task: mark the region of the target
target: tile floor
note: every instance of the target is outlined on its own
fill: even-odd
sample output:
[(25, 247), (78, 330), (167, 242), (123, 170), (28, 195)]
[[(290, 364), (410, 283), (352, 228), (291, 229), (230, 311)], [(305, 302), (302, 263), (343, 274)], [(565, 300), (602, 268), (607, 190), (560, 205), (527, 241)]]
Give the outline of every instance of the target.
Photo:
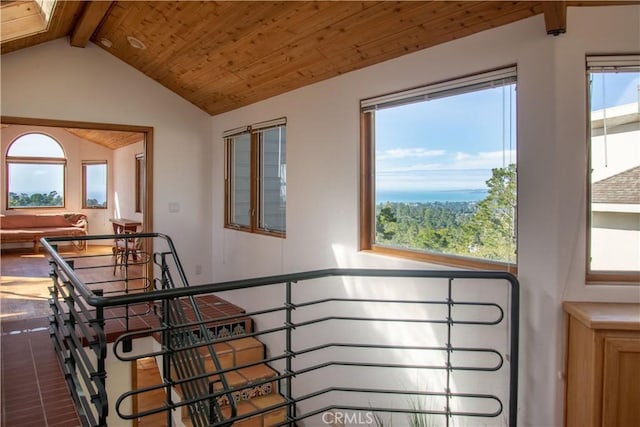
[[(19, 252), (3, 252), (0, 265), (0, 347), (1, 425), (8, 427), (73, 427), (81, 425), (52, 345), (48, 329), (49, 324), (48, 287), (52, 284), (49, 276), (49, 267), (45, 255)], [(199, 297), (203, 317), (211, 319), (242, 314), (242, 309), (212, 295)], [(158, 323), (152, 310), (138, 306), (134, 311), (140, 315), (130, 317), (129, 329), (140, 330), (157, 327)], [(126, 329), (121, 309), (109, 309), (104, 311), (107, 318), (106, 327), (110, 340)]]
[(69, 427), (81, 425), (68, 391), (66, 383), (49, 337), (47, 318), (35, 318), (1, 322), (0, 354), (1, 366), (1, 377), (2, 425), (8, 427), (59, 427)]

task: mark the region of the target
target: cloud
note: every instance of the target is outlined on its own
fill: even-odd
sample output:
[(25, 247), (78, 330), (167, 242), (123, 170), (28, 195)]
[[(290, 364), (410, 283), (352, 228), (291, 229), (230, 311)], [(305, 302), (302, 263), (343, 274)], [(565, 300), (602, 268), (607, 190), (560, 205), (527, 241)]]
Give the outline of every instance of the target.
[(447, 167), (451, 169), (491, 169), (505, 166), (516, 161), (516, 154), (515, 150), (507, 151), (482, 152), (473, 154), (458, 152), (456, 154), (452, 164)]
[(499, 151), (473, 153), (459, 152), (438, 158), (439, 162), (426, 163), (392, 164), (378, 165), (376, 172), (376, 188), (381, 190), (406, 191), (423, 191), (471, 189), (486, 189), (486, 180), (491, 177), (491, 169), (498, 168), (516, 161), (516, 151)]
[(438, 191), (455, 190), (486, 189), (486, 180), (490, 178), (491, 174), (491, 170), (467, 170), (461, 173), (459, 170), (448, 169), (446, 170), (426, 170), (418, 172), (408, 173), (391, 173), (377, 174), (376, 181), (376, 189), (383, 191)]
[(515, 151), (502, 151), (471, 153), (458, 152), (448, 158), (446, 162), (430, 163), (419, 163), (385, 167), (381, 167), (377, 170), (377, 174), (411, 173), (429, 171), (442, 171), (453, 170), (457, 171), (484, 170), (489, 170), (496, 168), (503, 167), (503, 160), (505, 165), (515, 162), (516, 155)]
[(393, 159), (413, 158), (420, 157), (432, 157), (443, 156), (447, 152), (444, 150), (429, 150), (422, 148), (400, 148), (396, 149), (392, 149), (386, 150), (382, 152), (376, 153), (376, 157), (378, 160)]
[(451, 168), (445, 168), (445, 165), (438, 163), (433, 163), (427, 164), (421, 163), (423, 164), (415, 164), (406, 166), (402, 166), (386, 168), (377, 171), (377, 174), (400, 173), (409, 172), (418, 172), (440, 170), (449, 169)]

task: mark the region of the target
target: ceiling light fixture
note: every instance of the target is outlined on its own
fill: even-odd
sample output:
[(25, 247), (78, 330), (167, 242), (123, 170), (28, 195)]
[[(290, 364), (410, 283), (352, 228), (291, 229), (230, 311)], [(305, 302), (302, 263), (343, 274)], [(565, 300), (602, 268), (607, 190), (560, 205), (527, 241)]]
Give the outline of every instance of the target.
[(100, 41), (100, 43), (104, 46), (108, 48), (112, 47), (113, 44), (109, 39), (103, 38)]
[(143, 42), (136, 38), (132, 36), (128, 36), (127, 39), (129, 43), (133, 48), (138, 49), (146, 49), (146, 45)]

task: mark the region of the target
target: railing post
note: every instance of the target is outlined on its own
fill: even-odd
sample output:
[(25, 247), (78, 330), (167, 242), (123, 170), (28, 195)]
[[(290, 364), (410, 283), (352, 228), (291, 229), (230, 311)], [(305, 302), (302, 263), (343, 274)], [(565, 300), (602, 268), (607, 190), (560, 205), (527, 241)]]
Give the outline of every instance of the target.
[[(173, 384), (171, 378), (171, 359), (173, 351), (171, 343), (171, 332), (170, 309), (169, 300), (165, 298), (162, 301), (162, 315), (161, 319), (163, 356), (162, 357), (162, 372), (163, 380), (166, 385), (166, 403), (168, 408), (166, 419), (166, 423), (168, 427), (173, 426), (172, 414), (173, 408), (173, 404), (171, 392)], [(161, 254), (161, 285), (163, 290), (168, 289), (168, 277), (167, 279), (168, 266), (166, 262), (165, 254)]]
[[(96, 406), (99, 412), (98, 422), (100, 426), (107, 426), (108, 406), (108, 397), (106, 391), (106, 358), (107, 352), (104, 332), (105, 320), (103, 306), (96, 306), (96, 317), (91, 323), (96, 333), (96, 341), (91, 344), (96, 354), (97, 361), (96, 366), (96, 372), (92, 373), (91, 375), (95, 383), (98, 394), (96, 396), (92, 396), (92, 400), (98, 400)], [(97, 296), (103, 296), (103, 289), (96, 289), (93, 293)]]
[[(67, 295), (63, 297), (64, 301), (68, 308), (68, 313), (64, 320), (66, 327), (66, 331), (63, 335), (65, 341), (72, 341), (71, 334), (75, 334), (76, 323), (75, 314), (75, 304), (74, 291), (72, 283), (68, 281), (63, 281), (63, 283), (67, 289)], [(65, 363), (67, 364), (69, 372), (76, 372), (76, 362), (72, 351), (68, 351), (68, 357), (65, 358)], [(73, 269), (73, 261), (68, 261), (69, 266)]]
[(449, 277), (448, 282), (447, 310), (447, 340), (446, 344), (447, 350), (446, 373), (446, 390), (445, 388), (446, 396), (446, 427), (449, 427), (451, 414), (451, 374), (452, 370), (451, 359), (452, 348), (451, 339), (453, 322), (452, 313), (453, 300), (452, 297), (452, 285), (453, 279)]
[(518, 397), (518, 373), (519, 351), (519, 282), (515, 278), (510, 282), (511, 286), (511, 308), (510, 319), (511, 323), (510, 336), (510, 381), (509, 416), (509, 427), (517, 427)]
[(173, 425), (172, 419), (173, 403), (171, 395), (172, 388), (171, 371), (171, 359), (173, 350), (171, 345), (171, 341), (169, 303), (167, 299), (163, 299), (162, 302), (162, 323), (161, 321), (162, 333), (163, 352), (162, 359), (163, 379), (166, 385), (166, 400), (168, 409), (167, 414), (167, 426), (170, 427)]
[(57, 308), (56, 303), (59, 299), (59, 292), (58, 285), (59, 285), (57, 269), (55, 267), (56, 264), (52, 258), (49, 258), (50, 275), (49, 275), (53, 282), (53, 286), (49, 288), (51, 297), (49, 301), (49, 305), (51, 310), (53, 314), (50, 318), (50, 335), (53, 336), (60, 327), (58, 320), (59, 313)]
[(293, 372), (292, 359), (295, 355), (292, 348), (292, 331), (294, 327), (292, 321), (292, 310), (296, 309), (292, 302), (292, 282), (288, 281), (286, 284), (286, 320), (285, 324), (286, 328), (286, 347), (285, 351), (286, 355), (286, 366), (285, 370), (286, 378), (286, 390), (285, 397), (288, 403), (288, 419), (291, 425), (295, 425), (292, 420), (295, 419), (296, 414), (295, 411), (296, 410), (292, 391), (292, 379)]

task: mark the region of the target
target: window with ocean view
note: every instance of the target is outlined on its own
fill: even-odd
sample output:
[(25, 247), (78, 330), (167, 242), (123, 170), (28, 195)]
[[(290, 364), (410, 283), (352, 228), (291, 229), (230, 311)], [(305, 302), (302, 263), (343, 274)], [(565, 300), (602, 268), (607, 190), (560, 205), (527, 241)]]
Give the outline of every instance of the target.
[(107, 209), (107, 161), (83, 161), (82, 167), (83, 169), (83, 208), (88, 209)]
[(452, 265), (498, 269), (512, 269), (516, 263), (516, 69), (511, 67), (369, 99), (362, 101), (362, 148), (364, 177), (371, 176), (362, 186), (361, 248)]
[(28, 133), (15, 139), (9, 146), (6, 159), (7, 173), (7, 205), (9, 209), (32, 208), (65, 207), (65, 174), (66, 160), (63, 149), (57, 141), (50, 136), (40, 133)]

